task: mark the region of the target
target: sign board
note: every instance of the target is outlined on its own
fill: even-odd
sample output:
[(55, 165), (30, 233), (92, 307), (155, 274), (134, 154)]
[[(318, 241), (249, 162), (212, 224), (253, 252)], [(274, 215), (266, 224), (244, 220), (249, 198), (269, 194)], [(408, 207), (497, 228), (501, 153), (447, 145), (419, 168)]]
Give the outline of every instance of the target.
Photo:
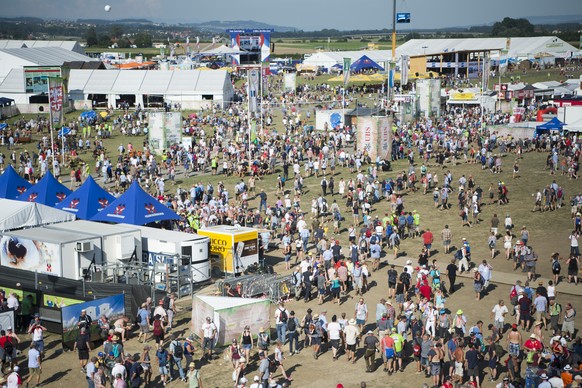
[(8, 236), (3, 236), (0, 241), (1, 246), (0, 255), (0, 262), (2, 266), (26, 270), (34, 272), (36, 271), (51, 275), (62, 276), (61, 255), (61, 245), (59, 244), (27, 239), (18, 237)]
[(153, 112), (149, 114), (149, 142), (150, 146), (155, 153), (160, 153), (175, 144), (180, 144), (182, 132), (181, 127), (181, 116), (180, 112)]
[(452, 93), (450, 97), (453, 100), (471, 100), (475, 99), (475, 93), (469, 92), (455, 92), (457, 93)]
[(32, 94), (48, 94), (49, 90), (49, 78), (57, 78), (61, 77), (61, 68), (57, 66), (44, 66), (38, 67), (24, 66), (24, 70), (25, 92)]
[[(234, 65), (243, 65), (263, 63), (268, 63), (270, 59), (271, 47), (271, 37), (272, 29), (233, 29), (226, 31), (230, 34), (231, 42), (230, 47), (234, 50), (241, 50), (240, 54), (231, 55)], [(267, 72), (269, 68), (267, 64)]]
[(392, 121), (390, 117), (376, 116), (365, 116), (357, 118), (357, 141), (358, 149), (366, 152), (374, 163), (378, 157), (382, 160), (390, 160), (391, 155), (392, 135), (391, 127)]
[(411, 18), (410, 15), (412, 14), (408, 13), (397, 13), (396, 16), (396, 22), (399, 23), (410, 23)]
[(295, 92), (296, 86), (296, 73), (294, 72), (284, 73), (284, 91), (287, 92), (291, 92), (291, 93)]
[(61, 320), (63, 328), (63, 342), (69, 344), (77, 340), (79, 332), (79, 328), (78, 324), (81, 311), (85, 310), (87, 314), (92, 318), (92, 324), (89, 329), (90, 335), (90, 340), (93, 341), (100, 339), (100, 329), (98, 323), (99, 317), (104, 314), (108, 319), (112, 327), (117, 319), (122, 318), (125, 314), (125, 294), (120, 294), (114, 296), (98, 299), (63, 307), (61, 310)]

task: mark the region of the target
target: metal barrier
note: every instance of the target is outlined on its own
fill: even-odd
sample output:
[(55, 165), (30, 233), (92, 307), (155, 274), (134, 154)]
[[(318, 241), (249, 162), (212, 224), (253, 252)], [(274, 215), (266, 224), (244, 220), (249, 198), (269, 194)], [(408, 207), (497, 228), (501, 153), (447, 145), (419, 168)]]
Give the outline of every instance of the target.
[(225, 296), (226, 290), (225, 284), (230, 284), (234, 287), (234, 283), (241, 284), (242, 296), (247, 298), (256, 297), (264, 297), (268, 299), (274, 304), (289, 297), (291, 291), (292, 279), (290, 275), (280, 276), (273, 274), (258, 274), (256, 275), (244, 275), (239, 277), (222, 280), (216, 282), (218, 293)]

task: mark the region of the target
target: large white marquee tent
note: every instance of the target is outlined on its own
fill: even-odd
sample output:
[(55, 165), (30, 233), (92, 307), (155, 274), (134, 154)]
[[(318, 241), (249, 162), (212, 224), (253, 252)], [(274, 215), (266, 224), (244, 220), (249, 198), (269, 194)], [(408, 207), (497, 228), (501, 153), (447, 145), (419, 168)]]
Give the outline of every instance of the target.
[(229, 73), (224, 70), (172, 70), (168, 71), (158, 70), (71, 70), (69, 77), (69, 98), (78, 109), (91, 108), (95, 95), (105, 96), (108, 106), (116, 107), (119, 100), (123, 100), (122, 96), (132, 96), (132, 100), (143, 107), (148, 98), (155, 96), (162, 99), (168, 103), (180, 103), (183, 108), (194, 109), (217, 103), (227, 104), (232, 100), (234, 92)]

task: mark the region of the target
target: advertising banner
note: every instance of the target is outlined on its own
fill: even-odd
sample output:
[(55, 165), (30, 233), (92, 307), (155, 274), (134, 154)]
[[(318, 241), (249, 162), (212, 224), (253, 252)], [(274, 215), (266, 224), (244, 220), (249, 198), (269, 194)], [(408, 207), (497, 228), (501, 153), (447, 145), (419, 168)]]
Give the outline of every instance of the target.
[(344, 58), (343, 61), (343, 69), (344, 85), (347, 86), (349, 82), (350, 75), (351, 59), (352, 58)]
[(285, 73), (284, 76), (284, 91), (287, 92), (291, 92), (291, 93), (295, 92), (296, 86), (296, 74), (295, 72), (291, 72), (289, 73)]
[(248, 88), (249, 108), (250, 112), (258, 112), (257, 96), (259, 87), (259, 80), (260, 76), (258, 68), (252, 68), (248, 70)]
[(489, 82), (491, 62), (489, 57), (485, 56), (483, 60), (482, 77), (482, 90), (488, 90), (488, 86)]
[(49, 90), (49, 79), (61, 77), (61, 71), (60, 67), (56, 66), (29, 67), (25, 66), (24, 70), (25, 92), (31, 94), (48, 94)]
[(77, 304), (85, 302), (82, 300), (76, 299), (47, 294), (43, 294), (43, 307), (56, 308), (61, 309), (61, 308)]
[(7, 296), (13, 293), (14, 294), (16, 295), (21, 304), (23, 300), (30, 295), (32, 298), (32, 302), (35, 306), (37, 302), (37, 296), (35, 291), (29, 291), (21, 289), (17, 289), (1, 286), (0, 287), (0, 291), (3, 291), (4, 295)]
[(64, 98), (62, 78), (49, 78), (49, 102), (51, 117), (53, 123), (61, 123), (62, 119)]
[(366, 152), (374, 163), (378, 157), (382, 160), (390, 159), (392, 138), (391, 123), (391, 119), (387, 117), (377, 116), (367, 116), (365, 117), (358, 117), (357, 124), (358, 129), (357, 134), (357, 139), (358, 149)]
[(408, 83), (409, 73), (409, 67), (408, 61), (409, 63), (409, 57), (404, 55), (402, 55), (401, 60), (401, 64), (400, 68), (401, 72), (401, 85), (404, 85)]
[[(241, 51), (241, 54), (231, 55), (234, 65), (243, 65), (263, 63), (268, 63), (270, 59), (271, 49), (271, 38), (270, 36), (273, 31), (272, 29), (235, 29), (226, 31), (230, 34), (232, 49)], [(267, 72), (269, 67), (267, 66)]]
[(149, 142), (150, 146), (155, 153), (160, 153), (175, 144), (180, 144), (182, 136), (181, 127), (181, 116), (179, 112), (153, 112), (149, 114)]
[(61, 309), (61, 320), (63, 327), (63, 343), (70, 343), (75, 341), (79, 332), (78, 322), (82, 310), (86, 310), (86, 312), (92, 319), (92, 324), (90, 330), (90, 336), (92, 341), (100, 339), (99, 333), (98, 318), (104, 314), (108, 319), (111, 325), (118, 319), (125, 315), (125, 295), (121, 294), (109, 297), (80, 303), (69, 306), (66, 306)]
[(10, 236), (3, 236), (0, 242), (0, 264), (4, 266), (31, 271), (36, 271), (51, 275), (62, 276), (61, 255), (60, 245), (56, 244)]

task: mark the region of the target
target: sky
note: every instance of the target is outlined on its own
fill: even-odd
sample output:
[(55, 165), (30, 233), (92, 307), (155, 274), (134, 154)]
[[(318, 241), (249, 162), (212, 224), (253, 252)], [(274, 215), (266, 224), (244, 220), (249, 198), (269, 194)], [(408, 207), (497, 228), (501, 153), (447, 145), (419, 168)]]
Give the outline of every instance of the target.
[[(392, 0), (293, 0), (289, 1), (275, 0), (245, 0), (241, 1), (227, 0), (80, 0), (19, 0), (17, 1), (2, 1), (2, 17), (30, 16), (48, 19), (100, 19), (145, 18), (159, 22), (198, 22), (216, 20), (253, 20), (281, 26), (294, 27), (308, 31), (326, 28), (342, 30), (392, 28)], [(498, 21), (507, 16), (511, 18), (552, 15), (582, 15), (582, 0), (396, 0), (397, 12), (411, 12), (411, 23), (398, 25), (399, 30), (408, 30), (462, 26), (481, 25)], [(112, 8), (110, 13), (104, 12), (104, 6), (109, 4)]]

